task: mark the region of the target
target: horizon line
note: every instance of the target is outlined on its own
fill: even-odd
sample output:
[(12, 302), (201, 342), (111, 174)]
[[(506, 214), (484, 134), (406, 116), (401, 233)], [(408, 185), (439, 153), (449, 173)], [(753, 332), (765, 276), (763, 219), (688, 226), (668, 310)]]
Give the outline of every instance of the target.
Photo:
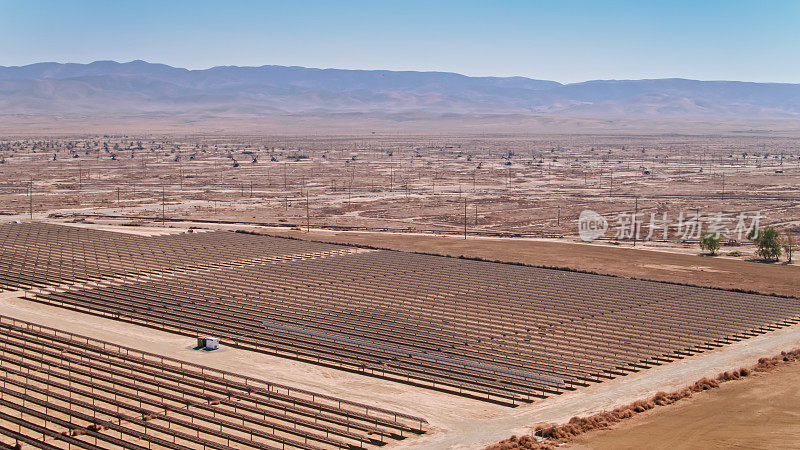
[(510, 75), (506, 76), (494, 75), (469, 75), (453, 71), (405, 69), (401, 70), (381, 69), (362, 69), (330, 67), (326, 68), (295, 65), (265, 64), (260, 66), (242, 65), (220, 65), (197, 69), (175, 66), (165, 63), (137, 59), (125, 62), (110, 60), (95, 60), (87, 63), (73, 62), (44, 61), (20, 65), (0, 65), (0, 68), (21, 68), (44, 64), (53, 64), (66, 65), (70, 64), (86, 66), (97, 63), (112, 63), (119, 64), (144, 63), (150, 65), (161, 65), (175, 69), (198, 72), (221, 68), (261, 68), (270, 67), (295, 68), (313, 70), (328, 70), (358, 72), (385, 72), (431, 74), (446, 74), (457, 75), (469, 78), (487, 78), (510, 79), (518, 78), (536, 81), (552, 82), (564, 86), (595, 82), (655, 81), (666, 80), (676, 80), (714, 83), (719, 82), (755, 84), (788, 85), (798, 85), (800, 82), (751, 81), (724, 79), (699, 79), (679, 77), (647, 78), (622, 78), (594, 79), (568, 83), (540, 78), (533, 78), (522, 75)]

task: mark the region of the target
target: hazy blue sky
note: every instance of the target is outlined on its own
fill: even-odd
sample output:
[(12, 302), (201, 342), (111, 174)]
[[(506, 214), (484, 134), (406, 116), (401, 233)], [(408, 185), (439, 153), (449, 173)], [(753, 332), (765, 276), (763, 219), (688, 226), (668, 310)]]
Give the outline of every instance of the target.
[(311, 67), (452, 71), (472, 75), (517, 75), (568, 82), (585, 80), (676, 77), (757, 81), (800, 82), (800, 1), (681, 1), (677, 0), (645, 1), (411, 1), (202, 1), (82, 1), (0, 0), (0, 65), (21, 65), (44, 61), (73, 62), (145, 60), (190, 68), (205, 68), (218, 65), (297, 65)]

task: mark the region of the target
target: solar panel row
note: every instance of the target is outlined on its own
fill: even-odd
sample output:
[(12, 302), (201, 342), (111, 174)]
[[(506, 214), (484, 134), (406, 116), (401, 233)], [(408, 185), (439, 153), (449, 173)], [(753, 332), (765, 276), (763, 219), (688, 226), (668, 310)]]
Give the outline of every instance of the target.
[(426, 421), (421, 418), (197, 365), (5, 317), (0, 315), (0, 439), (3, 444), (26, 443), (45, 448), (177, 448), (370, 448), (425, 431)]

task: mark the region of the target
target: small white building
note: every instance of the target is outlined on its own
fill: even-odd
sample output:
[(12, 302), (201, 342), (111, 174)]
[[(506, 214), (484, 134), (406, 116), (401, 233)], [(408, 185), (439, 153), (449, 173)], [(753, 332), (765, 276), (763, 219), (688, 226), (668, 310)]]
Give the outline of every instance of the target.
[(201, 348), (205, 350), (215, 350), (219, 348), (219, 339), (214, 337), (197, 337), (197, 349)]

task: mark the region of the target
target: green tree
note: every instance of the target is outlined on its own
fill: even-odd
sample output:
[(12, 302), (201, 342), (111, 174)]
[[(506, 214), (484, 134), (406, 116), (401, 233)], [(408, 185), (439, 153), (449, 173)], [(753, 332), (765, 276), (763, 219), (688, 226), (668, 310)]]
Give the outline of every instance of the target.
[(792, 257), (793, 253), (798, 247), (793, 233), (787, 233), (782, 240), (782, 244), (784, 251), (787, 256), (787, 262), (791, 264), (792, 262)]
[(765, 229), (760, 231), (757, 227), (746, 236), (755, 243), (758, 247), (756, 254), (763, 259), (768, 260), (778, 260), (781, 254), (781, 243), (780, 236), (776, 229), (772, 227), (768, 227)]
[(719, 233), (711, 232), (707, 232), (700, 238), (700, 246), (701, 250), (707, 251), (712, 255), (716, 255), (716, 254), (720, 247), (721, 237)]

